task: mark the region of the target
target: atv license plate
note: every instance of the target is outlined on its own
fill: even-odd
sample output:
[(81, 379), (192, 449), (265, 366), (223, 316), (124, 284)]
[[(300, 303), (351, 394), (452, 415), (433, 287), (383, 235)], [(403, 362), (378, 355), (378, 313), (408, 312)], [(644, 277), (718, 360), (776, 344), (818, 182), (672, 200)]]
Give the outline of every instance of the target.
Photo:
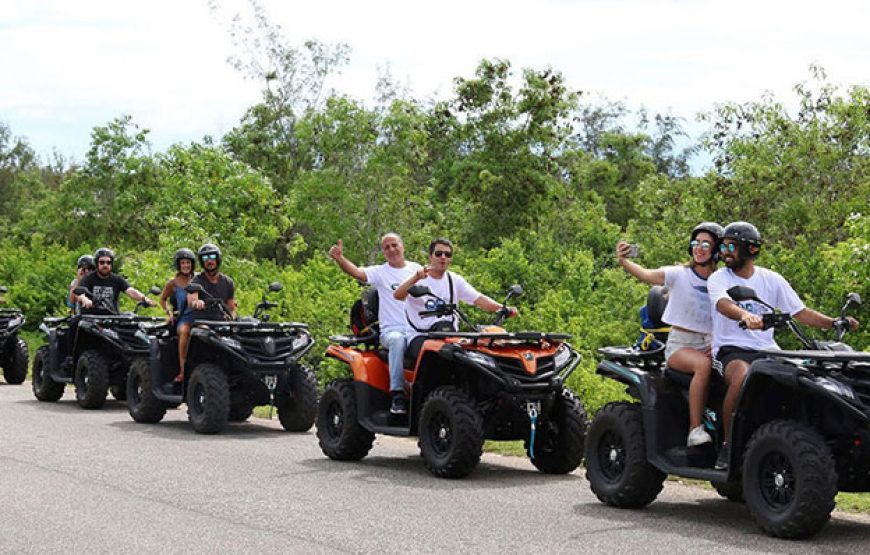
[(264, 377), (264, 383), (269, 391), (273, 391), (277, 388), (278, 375), (268, 375)]

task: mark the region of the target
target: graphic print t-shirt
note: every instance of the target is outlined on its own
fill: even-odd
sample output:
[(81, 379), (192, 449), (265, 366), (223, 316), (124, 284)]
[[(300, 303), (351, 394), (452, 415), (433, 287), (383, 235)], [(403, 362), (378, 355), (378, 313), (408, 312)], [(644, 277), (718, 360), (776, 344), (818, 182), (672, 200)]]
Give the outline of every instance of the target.
[(91, 298), (95, 304), (89, 309), (83, 309), (81, 313), (88, 314), (110, 314), (114, 312), (101, 307), (101, 301), (105, 301), (113, 309), (115, 313), (119, 312), (118, 301), (120, 294), (131, 287), (125, 278), (113, 273), (105, 278), (101, 278), (97, 272), (92, 272), (81, 280), (80, 286), (87, 288), (91, 291)]
[[(210, 282), (206, 274), (201, 271), (191, 282), (200, 284), (205, 291), (199, 294), (199, 300), (214, 299), (220, 299), (225, 303), (234, 297), (235, 288), (233, 280), (224, 274), (218, 274), (218, 278), (217, 283)], [(212, 304), (206, 306), (205, 310), (192, 310), (194, 319), (207, 320), (225, 320), (226, 316), (220, 307)]]
[(669, 299), (662, 320), (668, 324), (699, 333), (708, 334), (712, 333), (712, 322), (707, 280), (699, 276), (692, 268), (685, 266), (669, 266), (663, 268), (665, 275), (665, 284), (670, 291)]

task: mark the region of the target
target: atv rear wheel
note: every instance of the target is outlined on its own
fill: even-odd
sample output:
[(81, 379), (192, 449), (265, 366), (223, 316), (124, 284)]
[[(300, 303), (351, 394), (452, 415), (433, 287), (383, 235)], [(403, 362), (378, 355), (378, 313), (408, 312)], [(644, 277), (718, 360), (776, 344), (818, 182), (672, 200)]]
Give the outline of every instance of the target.
[(138, 357), (131, 364), (126, 383), (126, 395), (128, 410), (134, 421), (142, 423), (159, 423), (165, 415), (165, 406), (154, 394), (148, 359), (143, 357)]
[(710, 483), (719, 495), (731, 501), (739, 503), (745, 502), (743, 494), (743, 485), (741, 480), (734, 480), (736, 481), (724, 482), (715, 481)]
[(356, 400), (353, 381), (348, 379), (333, 380), (326, 388), (320, 400), (317, 411), (317, 428), (316, 432), (322, 452), (331, 459), (349, 461), (363, 459), (371, 449), (375, 435), (359, 425), (357, 418)]
[(743, 465), (744, 494), (747, 506), (754, 519), (766, 533), (778, 537), (795, 539), (808, 537), (818, 532), (829, 519), (834, 506), (834, 501), (837, 491), (837, 477), (833, 457), (822, 437), (811, 428), (798, 422), (779, 420), (764, 424), (753, 434), (747, 447)]
[(228, 421), (230, 405), (229, 400), (229, 389), (226, 375), (220, 366), (210, 363), (202, 363), (195, 367), (190, 377), (187, 390), (188, 417), (196, 432), (206, 434), (215, 434), (224, 429)]
[(312, 371), (307, 367), (300, 365), (295, 368), (291, 369), (288, 376), (289, 396), (285, 392), (279, 397), (281, 401), (277, 407), (279, 420), (285, 431), (305, 432), (313, 426), (317, 413), (317, 381)]
[(3, 364), (4, 378), (7, 383), (15, 385), (23, 383), (27, 375), (29, 356), (27, 344), (23, 339), (15, 338), (8, 345), (12, 347), (7, 353), (7, 357)]
[[(564, 389), (556, 400), (548, 418), (540, 420), (531, 461), (536, 468), (542, 472), (550, 474), (566, 474), (576, 469), (582, 461), (586, 432), (588, 425), (587, 415), (581, 402), (568, 389)], [(527, 453), (529, 449), (529, 440), (525, 440), (525, 446)]]
[(419, 425), (419, 446), (426, 466), (434, 476), (448, 478), (459, 478), (469, 475), (479, 463), (482, 452), (483, 442), (482, 417), (468, 395), (454, 387), (444, 386), (436, 389), (428, 396), (422, 407)]
[(87, 350), (79, 358), (75, 371), (76, 398), (79, 405), (86, 409), (100, 409), (104, 404), (108, 393), (109, 373), (109, 364), (97, 350)]
[(58, 383), (50, 378), (48, 368), (49, 350), (49, 346), (42, 346), (37, 351), (34, 358), (32, 373), (32, 390), (34, 395), (38, 400), (46, 402), (56, 402), (64, 395), (65, 383)]
[(586, 440), (586, 475), (592, 490), (601, 501), (609, 505), (622, 508), (641, 508), (651, 503), (662, 489), (666, 474), (649, 464), (646, 458), (644, 431), (640, 406), (632, 403), (619, 402), (606, 405), (597, 413), (590, 427)]

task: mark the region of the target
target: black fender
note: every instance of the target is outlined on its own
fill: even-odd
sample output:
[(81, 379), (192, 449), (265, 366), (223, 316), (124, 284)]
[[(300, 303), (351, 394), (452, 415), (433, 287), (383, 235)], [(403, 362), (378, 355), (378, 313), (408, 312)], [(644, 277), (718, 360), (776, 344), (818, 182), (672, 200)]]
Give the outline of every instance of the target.
[(596, 373), (604, 377), (617, 381), (626, 385), (628, 393), (633, 397), (640, 400), (645, 407), (654, 407), (657, 399), (656, 378), (647, 371), (631, 366), (620, 364), (612, 360), (604, 359), (596, 366)]

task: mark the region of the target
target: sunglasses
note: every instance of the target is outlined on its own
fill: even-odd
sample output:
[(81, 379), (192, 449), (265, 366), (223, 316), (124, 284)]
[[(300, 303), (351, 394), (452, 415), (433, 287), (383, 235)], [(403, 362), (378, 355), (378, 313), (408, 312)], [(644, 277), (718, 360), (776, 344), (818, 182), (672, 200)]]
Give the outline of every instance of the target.
[(99, 262), (98, 260), (98, 265), (111, 265), (113, 261), (109, 260), (100, 260)]
[(434, 257), (441, 258), (441, 257), (452, 258), (452, 252), (448, 251), (434, 251), (433, 254)]
[(732, 253), (736, 251), (738, 246), (734, 243), (724, 244), (726, 243), (724, 243), (719, 246), (721, 252), (725, 252), (727, 249), (727, 252)]
[(203, 255), (202, 258), (204, 260), (215, 260), (219, 257), (218, 256), (217, 254), (205, 254), (207, 255)]
[(702, 250), (710, 250), (712, 246), (711, 242), (705, 241), (693, 240), (689, 243), (691, 248), (695, 248), (700, 246)]

